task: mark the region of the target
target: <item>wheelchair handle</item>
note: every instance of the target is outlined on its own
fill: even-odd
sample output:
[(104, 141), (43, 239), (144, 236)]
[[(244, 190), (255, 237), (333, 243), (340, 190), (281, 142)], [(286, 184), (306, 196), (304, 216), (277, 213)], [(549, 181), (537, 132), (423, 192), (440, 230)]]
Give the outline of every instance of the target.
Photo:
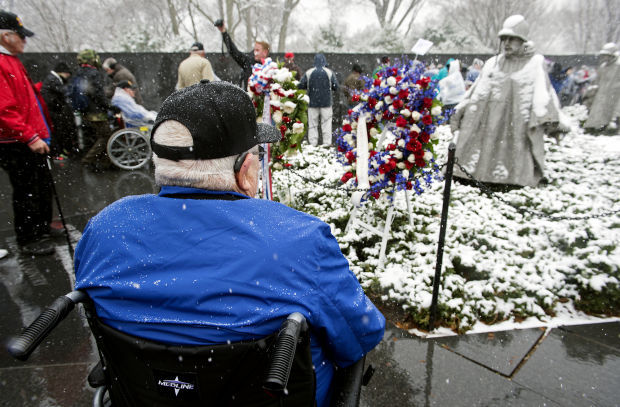
[(274, 351), (273, 352), (269, 369), (266, 378), (263, 383), (263, 388), (271, 393), (278, 394), (282, 394), (284, 391), (288, 382), (295, 354), (297, 344), (301, 331), (306, 328), (306, 321), (304, 316), (298, 312), (294, 312), (283, 323), (278, 334)]
[(76, 290), (58, 298), (47, 308), (19, 335), (10, 339), (8, 345), (8, 352), (17, 359), (24, 361), (28, 359), (31, 354), (53, 329), (66, 317), (76, 304), (85, 300), (88, 298), (87, 294), (81, 291)]

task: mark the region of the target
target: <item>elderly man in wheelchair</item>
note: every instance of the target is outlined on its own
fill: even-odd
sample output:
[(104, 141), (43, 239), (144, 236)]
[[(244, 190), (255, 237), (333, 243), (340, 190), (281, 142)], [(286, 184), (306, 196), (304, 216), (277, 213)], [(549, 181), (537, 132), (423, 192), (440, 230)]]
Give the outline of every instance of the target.
[[(113, 406), (283, 405), (298, 406), (358, 405), (365, 354), (382, 340), (386, 320), (365, 295), (327, 224), (312, 216), (271, 201), (255, 199), (259, 168), (259, 144), (280, 141), (280, 133), (272, 126), (256, 123), (253, 104), (244, 91), (228, 83), (204, 81), (171, 94), (165, 101), (155, 123), (151, 140), (156, 181), (161, 187), (159, 194), (127, 197), (117, 201), (90, 220), (75, 252), (76, 291), (59, 300), (70, 305), (84, 299), (88, 319), (98, 345), (103, 367), (90, 375), (91, 384), (106, 386)], [(25, 357), (40, 339), (13, 341), (9, 349), (17, 357)], [(40, 328), (30, 338), (48, 329)]]
[(157, 113), (146, 109), (135, 101), (135, 85), (129, 81), (125, 80), (119, 82), (116, 86), (114, 94), (111, 100), (111, 104), (120, 110), (121, 115), (124, 128), (119, 129), (110, 136), (107, 145), (107, 154), (113, 164), (121, 169), (132, 170), (140, 168), (150, 161), (152, 153), (149, 139), (150, 131), (156, 117)]

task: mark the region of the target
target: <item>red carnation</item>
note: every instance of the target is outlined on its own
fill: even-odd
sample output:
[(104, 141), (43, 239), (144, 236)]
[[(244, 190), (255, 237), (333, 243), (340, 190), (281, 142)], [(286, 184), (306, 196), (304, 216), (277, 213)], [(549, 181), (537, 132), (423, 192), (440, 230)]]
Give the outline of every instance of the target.
[(377, 102), (377, 99), (373, 98), (374, 97), (369, 97), (367, 102), (369, 107), (372, 108), (374, 108)]
[(407, 125), (407, 121), (404, 117), (400, 116), (396, 119), (396, 126), (399, 127), (406, 127)]
[(373, 198), (378, 199), (380, 196), (380, 192), (378, 191), (373, 191), (375, 192), (371, 192), (370, 194)]
[(290, 123), (291, 121), (291, 119), (289, 117), (285, 116), (283, 116), (282, 119), (283, 122), (286, 123)]
[(419, 137), (419, 140), (423, 143), (425, 144), (429, 142), (430, 140), (430, 135), (427, 133), (426, 132), (422, 132)]
[(374, 86), (380, 86), (381, 82), (381, 80), (377, 78), (376, 78), (373, 83)]
[(409, 93), (410, 92), (406, 89), (403, 89), (399, 91), (398, 96), (401, 99), (406, 99), (408, 97)]
[(394, 116), (389, 110), (385, 110), (383, 113), (382, 117), (387, 120), (392, 120)]
[(432, 117), (430, 115), (426, 115), (422, 117), (422, 121), (425, 125), (429, 125), (432, 124)]
[(296, 148), (297, 146), (296, 142), (295, 144), (292, 144), (288, 147), (291, 148)]
[(283, 166), (287, 168), (292, 167), (292, 164), (288, 163), (284, 163)]
[(426, 166), (426, 161), (424, 159), (420, 157), (416, 157), (415, 162), (415, 164), (416, 166), (421, 168)]
[(360, 100), (360, 96), (357, 94), (355, 94), (351, 97), (352, 101), (356, 102)]
[(346, 132), (351, 132), (352, 130), (352, 129), (351, 125), (347, 123), (342, 126), (342, 130)]
[(414, 165), (413, 163), (407, 160), (405, 161), (404, 162), (405, 166), (407, 169), (411, 169)]
[(345, 155), (346, 159), (350, 162), (353, 162), (355, 159), (355, 153), (354, 155), (353, 151), (348, 151)]
[(424, 98), (423, 99), (423, 104), (424, 108), (431, 108), (432, 106), (433, 101), (432, 98), (426, 97)]
[(340, 146), (338, 146), (337, 149), (339, 152), (343, 152), (344, 151), (344, 147)]
[(369, 157), (372, 157), (377, 154), (377, 151), (373, 150), (372, 149), (369, 153)]
[(395, 109), (399, 109), (403, 107), (404, 103), (402, 100), (398, 99), (394, 101), (393, 104), (392, 104)]
[(353, 178), (353, 173), (351, 172), (347, 172), (341, 177), (341, 181), (344, 183), (346, 183), (349, 179)]
[(275, 157), (277, 161), (278, 160), (282, 160), (283, 156), (284, 155), (279, 155)]
[(412, 188), (412, 183), (409, 181), (407, 181), (405, 185), (406, 185), (406, 189), (409, 190), (413, 189)]
[(395, 76), (398, 74), (398, 69), (396, 68), (392, 68), (392, 75)]
[(349, 114), (347, 115), (351, 115), (353, 111), (352, 109), (348, 109), (347, 113)]
[(394, 144), (388, 144), (386, 147), (386, 149), (391, 151), (396, 149), (396, 145)]
[(395, 78), (397, 83), (401, 81), (402, 79), (402, 77), (400, 76), (396, 76), (396, 78)]
[(389, 176), (389, 180), (392, 182), (395, 182), (396, 178), (396, 174), (395, 173), (391, 173)]
[(389, 172), (389, 169), (387, 165), (385, 164), (381, 164), (383, 165), (380, 165), (378, 170), (380, 174), (386, 174), (384, 173)]

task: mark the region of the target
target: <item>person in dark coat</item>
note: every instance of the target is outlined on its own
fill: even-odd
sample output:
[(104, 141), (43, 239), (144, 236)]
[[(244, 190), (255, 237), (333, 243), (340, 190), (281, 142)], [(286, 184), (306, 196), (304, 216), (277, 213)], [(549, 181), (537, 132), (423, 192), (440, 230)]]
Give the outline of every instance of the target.
[(66, 63), (60, 62), (50, 72), (44, 80), (41, 89), (41, 93), (47, 105), (52, 123), (52, 137), (51, 146), (53, 155), (57, 156), (62, 154), (69, 155), (77, 151), (77, 136), (73, 111), (67, 100), (66, 91), (66, 86), (71, 75), (71, 70)]
[(76, 106), (80, 103), (73, 97), (73, 107), (81, 112), (83, 120), (83, 131), (86, 142), (92, 145), (81, 162), (94, 171), (99, 171), (111, 168), (112, 164), (106, 154), (107, 143), (111, 133), (108, 120), (109, 102), (104, 93), (105, 78), (102, 72), (98, 69), (101, 65), (99, 56), (93, 49), (85, 49), (78, 53), (77, 58), (79, 67), (72, 79), (70, 87), (78, 89), (77, 95), (86, 97), (84, 101), (85, 106)]
[(307, 89), (309, 98), (308, 121), (308, 140), (313, 146), (317, 146), (319, 138), (318, 129), (320, 125), (324, 145), (331, 145), (332, 123), (332, 118), (333, 114), (332, 107), (333, 102), (332, 91), (337, 91), (339, 85), (335, 74), (331, 70), (327, 68), (327, 62), (325, 56), (320, 53), (315, 55), (314, 60), (314, 67), (305, 72), (299, 84), (299, 89)]
[(285, 59), (284, 65), (289, 71), (294, 72), (295, 72), (294, 77), (295, 80), (300, 80), (301, 74), (301, 68), (296, 64), (294, 60), (295, 56), (293, 52), (287, 52), (284, 56), (284, 61)]
[(216, 27), (222, 34), (222, 38), (231, 56), (242, 69), (239, 82), (243, 90), (247, 89), (248, 80), (252, 73), (252, 68), (255, 63), (261, 63), (261, 61), (269, 57), (270, 45), (266, 42), (260, 41), (256, 41), (254, 47), (253, 54), (245, 54), (238, 50), (227, 31), (224, 23)]
[(341, 88), (343, 97), (347, 107), (357, 104), (352, 99), (352, 97), (355, 93), (363, 90), (365, 85), (364, 80), (360, 78), (362, 71), (362, 67), (358, 64), (353, 64), (351, 73), (347, 77), (343, 83)]
[[(143, 104), (143, 100), (140, 93), (139, 86), (138, 82), (133, 74), (129, 69), (117, 62), (115, 58), (111, 57), (104, 60), (102, 67), (106, 72), (111, 79), (113, 83), (114, 87), (122, 81), (128, 81), (134, 84), (135, 88), (135, 99), (138, 104)], [(114, 89), (112, 89), (112, 94), (114, 93)]]

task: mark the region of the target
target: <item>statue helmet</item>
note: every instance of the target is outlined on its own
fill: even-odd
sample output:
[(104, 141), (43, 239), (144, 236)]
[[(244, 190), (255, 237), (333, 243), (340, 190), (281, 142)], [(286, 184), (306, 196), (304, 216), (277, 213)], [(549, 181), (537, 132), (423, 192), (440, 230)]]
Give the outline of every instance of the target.
[(600, 55), (614, 55), (618, 52), (618, 48), (616, 44), (612, 42), (611, 42), (604, 44), (602, 48), (598, 53)]
[(525, 19), (522, 15), (512, 15), (505, 20), (502, 29), (498, 32), (498, 37), (515, 37), (520, 39), (527, 43), (528, 40), (529, 26)]
[(101, 63), (100, 58), (96, 51), (92, 49), (84, 49), (77, 54), (77, 60), (78, 64), (88, 64), (96, 67), (100, 67)]

